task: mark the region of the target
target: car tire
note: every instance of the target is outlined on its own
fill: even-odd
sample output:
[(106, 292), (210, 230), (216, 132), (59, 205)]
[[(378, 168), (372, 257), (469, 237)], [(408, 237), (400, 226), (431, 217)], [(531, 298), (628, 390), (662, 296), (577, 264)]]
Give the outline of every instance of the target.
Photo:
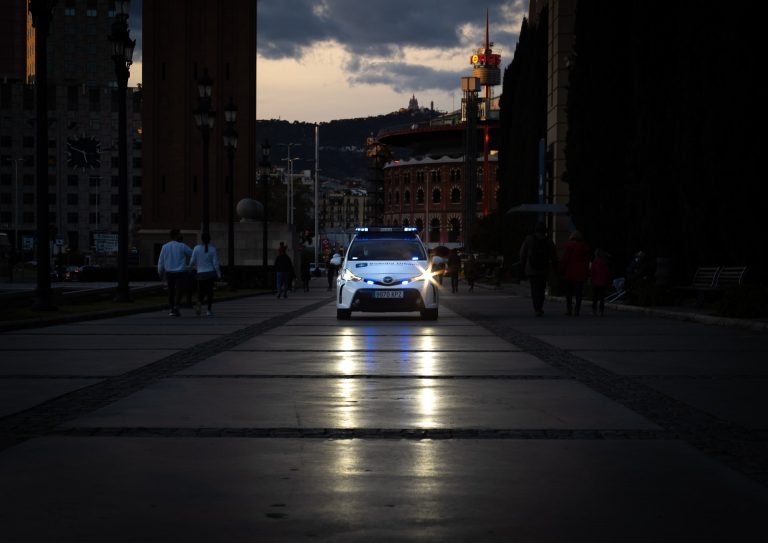
[(351, 316), (351, 310), (347, 309), (337, 309), (337, 320), (350, 320)]
[(422, 320), (438, 320), (438, 310), (439, 309), (436, 308), (432, 309), (427, 309), (420, 311)]

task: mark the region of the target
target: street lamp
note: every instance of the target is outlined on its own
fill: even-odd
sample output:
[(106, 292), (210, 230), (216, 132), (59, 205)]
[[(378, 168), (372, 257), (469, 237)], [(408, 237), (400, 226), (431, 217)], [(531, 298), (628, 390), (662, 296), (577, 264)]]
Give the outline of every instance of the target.
[(287, 146), (287, 158), (281, 160), (288, 161), (288, 174), (289, 178), (286, 187), (286, 197), (287, 201), (286, 206), (286, 221), (287, 225), (293, 225), (293, 201), (294, 197), (293, 192), (293, 160), (299, 160), (295, 158), (291, 159), (291, 147), (302, 145), (299, 143), (281, 143), (278, 145)]
[(235, 276), (234, 272), (235, 260), (234, 219), (234, 189), (235, 185), (234, 180), (234, 153), (237, 147), (238, 139), (238, 135), (234, 127), (237, 115), (237, 109), (231, 96), (229, 102), (224, 112), (226, 127), (223, 138), (225, 147), (227, 151), (229, 169), (228, 196), (228, 205), (229, 209), (228, 216), (228, 269), (230, 286), (234, 286), (235, 282)]
[(127, 86), (133, 52), (137, 41), (131, 39), (128, 27), (129, 8), (130, 4), (129, 0), (117, 0), (115, 4), (116, 18), (112, 26), (112, 32), (108, 39), (112, 43), (113, 51), (112, 58), (114, 62), (118, 91), (119, 130), (118, 145), (118, 183), (119, 187), (118, 202), (119, 227), (118, 234), (118, 282), (115, 302), (131, 302), (130, 295), (128, 264), (128, 238), (129, 234), (127, 164), (127, 123), (126, 102)]
[(267, 139), (261, 144), (262, 158), (260, 165), (262, 169), (263, 199), (263, 241), (262, 245), (263, 249), (263, 264), (265, 276), (265, 288), (267, 285), (266, 280), (268, 276), (267, 274), (268, 258), (268, 221), (269, 199), (269, 172), (271, 169), (271, 164), (269, 160), (269, 156), (271, 151), (271, 147)]
[(47, 44), (53, 8), (58, 0), (29, 0), (29, 7), (35, 32), (35, 76), (36, 98), (36, 206), (37, 238), (37, 280), (36, 299), (32, 308), (38, 310), (52, 310), (56, 309), (52, 301), (50, 246), (48, 188), (48, 147)]
[(210, 137), (210, 131), (213, 129), (215, 121), (215, 112), (211, 106), (211, 98), (213, 81), (205, 69), (203, 75), (198, 82), (198, 89), (199, 95), (198, 106), (194, 113), (195, 124), (201, 132), (203, 140), (203, 184), (202, 207), (202, 234), (210, 234), (209, 217), (209, 158), (208, 153)]

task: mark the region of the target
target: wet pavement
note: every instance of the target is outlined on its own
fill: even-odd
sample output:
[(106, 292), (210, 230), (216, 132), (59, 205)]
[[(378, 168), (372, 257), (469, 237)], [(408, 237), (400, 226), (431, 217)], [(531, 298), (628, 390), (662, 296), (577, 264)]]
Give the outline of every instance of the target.
[(529, 299), (504, 289), (443, 294), (439, 321), (421, 321), (412, 314), (353, 314), (353, 320), (337, 322), (331, 296), (321, 288), (281, 300), (268, 295), (217, 303), (214, 318), (196, 317), (190, 309), (177, 319), (162, 311), (0, 334), (0, 540), (4, 542), (129, 542), (396, 541), (539, 542), (758, 541), (768, 500), (768, 333), (612, 311), (605, 317), (565, 317), (561, 303), (547, 301), (545, 317), (534, 318)]

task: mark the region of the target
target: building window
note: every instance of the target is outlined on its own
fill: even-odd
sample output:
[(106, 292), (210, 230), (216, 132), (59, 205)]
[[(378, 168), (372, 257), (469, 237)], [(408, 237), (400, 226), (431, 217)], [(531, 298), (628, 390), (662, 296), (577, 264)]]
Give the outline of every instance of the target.
[(142, 184), (142, 177), (140, 176), (133, 176), (132, 184), (134, 188), (135, 187), (140, 188)]
[(70, 224), (78, 224), (79, 220), (79, 214), (76, 212), (71, 212), (67, 213), (67, 223)]
[(461, 200), (461, 192), (459, 188), (455, 187), (451, 190), (451, 203), (459, 203)]
[(89, 111), (96, 112), (100, 111), (100, 89), (96, 88), (90, 88), (89, 91)]
[(72, 85), (67, 87), (67, 111), (78, 111), (79, 107), (79, 87), (76, 85)]
[(23, 212), (22, 217), (22, 222), (26, 224), (35, 222), (35, 216), (34, 212)]
[(34, 185), (34, 176), (30, 174), (24, 174), (23, 177), (23, 185), (31, 186)]
[(89, 179), (89, 186), (92, 187), (99, 187), (101, 178), (100, 176), (90, 176)]
[(395, 204), (399, 204), (400, 202), (400, 195), (399, 191), (396, 191), (395, 194)]
[(111, 223), (114, 224), (118, 224), (119, 222), (119, 214), (117, 213), (112, 213), (111, 216)]
[(416, 203), (419, 204), (424, 204), (425, 196), (423, 189), (418, 189), (417, 192), (416, 199)]
[(141, 206), (142, 204), (142, 195), (133, 195), (132, 198), (132, 202), (133, 206)]
[(114, 175), (112, 176), (111, 177), (111, 186), (114, 187), (119, 187), (119, 176), (115, 175)]
[(111, 168), (115, 169), (119, 168), (119, 157), (117, 156), (112, 156), (111, 159)]
[(451, 242), (458, 242), (461, 229), (460, 222), (458, 218), (451, 219), (449, 224), (448, 241)]
[(435, 188), (432, 192), (432, 202), (435, 203), (440, 203), (441, 201), (441, 192), (439, 188)]
[(87, 0), (86, 5), (86, 15), (89, 17), (96, 17), (97, 15), (97, 0)]
[(409, 204), (411, 203), (411, 194), (409, 190), (405, 190), (404, 193), (404, 204), (408, 205)]
[(89, 194), (89, 205), (96, 205), (98, 204), (99, 196), (98, 194)]
[(0, 204), (11, 204), (12, 202), (12, 196), (10, 192), (6, 192), (4, 193), (0, 193)]
[(77, 175), (68, 175), (67, 178), (67, 186), (75, 187), (79, 186), (79, 179)]
[(431, 242), (440, 242), (440, 223), (439, 219), (435, 218), (430, 221), (429, 240)]
[(117, 194), (112, 194), (111, 197), (111, 205), (115, 206), (119, 205), (119, 195)]
[(35, 197), (34, 193), (23, 193), (22, 200), (23, 204), (34, 204), (35, 200)]
[(133, 157), (132, 162), (133, 168), (141, 168), (142, 166), (142, 161), (141, 157)]
[(483, 198), (483, 192), (482, 188), (478, 187), (476, 189), (476, 203), (482, 202)]
[(57, 200), (57, 195), (54, 193), (49, 193), (48, 196), (48, 203), (52, 205), (55, 205)]
[(10, 173), (4, 173), (0, 175), (0, 185), (11, 185), (12, 183), (12, 177)]
[(23, 136), (22, 141), (22, 146), (25, 148), (33, 148), (34, 146), (35, 138), (32, 136)]
[(12, 136), (3, 136), (1, 137), (0, 138), (0, 147), (9, 148), (7, 147), (12, 147), (13, 143), (13, 139)]
[(89, 224), (94, 225), (98, 224), (98, 213), (94, 212), (90, 212), (89, 215)]
[(75, 193), (76, 194), (67, 194), (67, 204), (75, 206), (78, 205), (79, 201), (79, 195)]
[(0, 215), (0, 222), (8, 224), (12, 222), (12, 213), (10, 212), (1, 212)]

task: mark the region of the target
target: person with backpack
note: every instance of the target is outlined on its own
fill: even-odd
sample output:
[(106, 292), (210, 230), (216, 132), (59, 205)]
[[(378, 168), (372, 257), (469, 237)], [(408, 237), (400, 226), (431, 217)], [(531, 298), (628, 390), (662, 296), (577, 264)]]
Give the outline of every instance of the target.
[(536, 316), (542, 316), (547, 280), (550, 272), (557, 262), (557, 253), (553, 241), (547, 237), (544, 223), (538, 222), (533, 233), (525, 238), (520, 250), (520, 261), (525, 274), (529, 278), (533, 306)]

